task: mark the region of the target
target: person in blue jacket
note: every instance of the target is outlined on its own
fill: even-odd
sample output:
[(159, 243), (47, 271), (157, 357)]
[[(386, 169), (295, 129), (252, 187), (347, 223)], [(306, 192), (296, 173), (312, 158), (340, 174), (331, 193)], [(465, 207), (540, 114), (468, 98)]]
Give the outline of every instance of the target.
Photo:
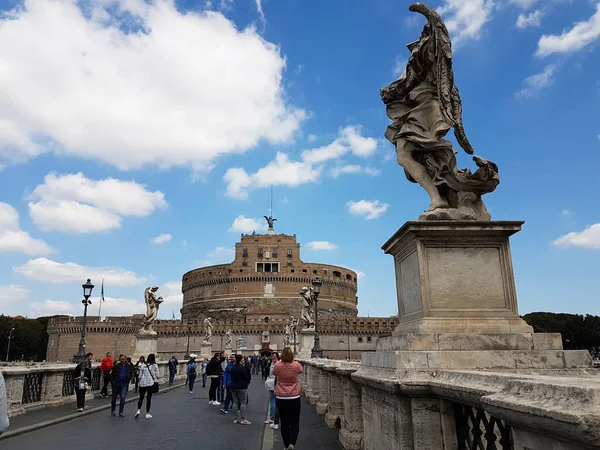
[(228, 413), (229, 406), (233, 403), (232, 393), (230, 388), (231, 380), (231, 370), (235, 362), (235, 358), (234, 354), (229, 356), (229, 361), (225, 370), (224, 375), (224, 385), (226, 389), (226, 395), (224, 405), (220, 411), (225, 414), (229, 414)]

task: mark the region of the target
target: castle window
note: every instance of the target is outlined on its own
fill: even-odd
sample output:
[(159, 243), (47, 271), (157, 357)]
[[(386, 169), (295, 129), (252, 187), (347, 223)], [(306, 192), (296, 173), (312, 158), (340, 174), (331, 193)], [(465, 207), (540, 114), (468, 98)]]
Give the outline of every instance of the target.
[(247, 257), (248, 255), (248, 250), (249, 249), (245, 248), (243, 250), (243, 257)]
[(247, 258), (243, 258), (242, 264), (243, 266), (247, 266), (248, 264)]
[(274, 263), (268, 263), (264, 262), (266, 263), (257, 263), (256, 270), (258, 272), (279, 272), (279, 264), (278, 262)]
[(352, 280), (352, 276), (350, 274), (346, 274), (346, 280), (350, 281)]
[(372, 337), (370, 336), (367, 337), (367, 342), (372, 342)]
[(288, 249), (287, 252), (287, 256), (290, 257), (292, 256), (292, 249)]
[(323, 275), (326, 276), (328, 276), (328, 270), (326, 269), (323, 270)]
[(338, 271), (333, 271), (333, 276), (337, 278), (341, 278), (341, 273)]
[(358, 337), (358, 342), (361, 343), (363, 342), (363, 337)]
[(258, 256), (261, 257), (263, 256), (263, 250), (264, 249), (260, 248), (258, 250)]
[(267, 315), (263, 320), (265, 324), (268, 324), (270, 319)]
[(289, 258), (287, 260), (287, 265), (292, 265), (292, 260), (293, 259)]
[(303, 274), (304, 273), (307, 273), (307, 269), (302, 269)]
[(313, 270), (313, 274), (317, 274), (319, 272), (317, 270)]
[(295, 273), (295, 269), (291, 269), (291, 273)]
[(278, 252), (277, 250), (273, 250), (272, 255), (275, 259), (276, 258), (278, 257)]
[[(239, 269), (239, 272), (243, 272), (243, 269)], [(247, 265), (247, 264), (248, 263), (244, 264)]]

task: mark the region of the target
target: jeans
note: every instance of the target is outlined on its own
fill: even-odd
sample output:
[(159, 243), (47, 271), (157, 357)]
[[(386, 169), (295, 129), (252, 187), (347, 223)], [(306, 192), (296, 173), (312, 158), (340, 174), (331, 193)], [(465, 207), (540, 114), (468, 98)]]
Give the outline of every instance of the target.
[(299, 426), (301, 406), (301, 398), (291, 399), (278, 399), (276, 401), (276, 406), (280, 416), (280, 426), (282, 438), (284, 443), (284, 447), (288, 447), (290, 445), (296, 445), (297, 438), (299, 433)]
[(223, 409), (227, 411), (229, 408), (230, 403), (232, 406), (233, 402), (232, 391), (231, 389), (227, 389), (226, 394), (224, 405)]
[(81, 389), (75, 388), (75, 391), (77, 403), (77, 408), (82, 410), (85, 406), (85, 397), (87, 390), (85, 389)]
[(144, 397), (147, 393), (146, 408), (146, 412), (148, 413), (150, 412), (153, 386), (145, 387), (140, 386), (139, 389), (140, 397), (139, 395), (138, 406), (138, 410), (140, 410), (143, 403)]
[(225, 399), (225, 393), (223, 377), (221, 377), (223, 376), (219, 377), (219, 383), (218, 398), (219, 402), (223, 403)]
[(270, 405), (269, 409), (270, 413), (270, 420), (275, 421), (276, 411), (276, 399), (274, 391), (269, 391), (270, 397)]
[(128, 391), (128, 384), (126, 383), (121, 384), (120, 382), (115, 382), (112, 388), (111, 413), (115, 413), (117, 396), (120, 396), (119, 415), (123, 414), (125, 403), (126, 396)]
[(197, 375), (188, 375), (189, 379), (189, 391), (192, 392), (195, 384), (196, 376)]
[(217, 390), (219, 386), (219, 378), (217, 377), (212, 378), (212, 377), (210, 378), (211, 382), (209, 390), (209, 401), (216, 401), (217, 397)]
[(174, 378), (176, 373), (174, 372), (170, 372), (169, 377), (169, 385), (172, 385), (174, 382)]
[(207, 376), (204, 372), (204, 374), (202, 374), (202, 387), (205, 387), (206, 385), (206, 380)]
[(246, 419), (247, 389), (236, 389), (232, 391), (233, 404), (235, 412), (234, 417), (237, 420), (242, 420)]

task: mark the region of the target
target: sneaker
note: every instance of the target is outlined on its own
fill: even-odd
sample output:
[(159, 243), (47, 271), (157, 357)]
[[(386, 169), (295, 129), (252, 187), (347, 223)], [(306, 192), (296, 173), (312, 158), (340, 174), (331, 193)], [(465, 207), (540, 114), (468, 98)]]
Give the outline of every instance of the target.
[(252, 423), (246, 419), (244, 419), (239, 422), (239, 423), (243, 425), (249, 425)]
[(83, 412), (83, 408), (78, 408), (77, 411), (79, 412)]
[(279, 425), (277, 424), (270, 424), (270, 428), (274, 430), (278, 430), (279, 429)]
[(267, 420), (263, 423), (267, 424), (271, 424), (274, 423), (274, 420), (270, 419)]
[(220, 411), (224, 414), (228, 414), (228, 410), (224, 408), (221, 408)]
[(151, 419), (153, 416), (149, 413), (148, 412), (145, 416), (146, 419)]
[(214, 401), (213, 404), (215, 406), (220, 406), (221, 404), (220, 402), (216, 401)]
[(122, 418), (126, 417), (125, 416), (123, 413), (119, 413), (119, 417)]
[(239, 423), (238, 419), (234, 419), (233, 422), (233, 424), (238, 424)]
[(140, 414), (140, 410), (138, 410), (135, 415), (134, 418), (137, 419), (139, 418)]
[(112, 417), (116, 416), (116, 415), (115, 411), (111, 411), (111, 416), (114, 416)]
[(189, 391), (190, 394), (193, 394), (193, 391)]

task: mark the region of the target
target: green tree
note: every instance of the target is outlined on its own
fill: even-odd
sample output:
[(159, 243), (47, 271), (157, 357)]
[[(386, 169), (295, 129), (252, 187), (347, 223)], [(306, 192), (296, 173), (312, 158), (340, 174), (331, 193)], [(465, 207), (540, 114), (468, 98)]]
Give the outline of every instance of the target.
[(535, 332), (558, 333), (562, 334), (563, 346), (566, 349), (585, 349), (593, 351), (597, 351), (600, 346), (600, 316), (586, 315), (543, 312), (535, 312), (527, 314), (522, 317), (527, 323), (533, 327)]
[(48, 341), (47, 326), (49, 317), (45, 317), (34, 319), (21, 318), (17, 319), (8, 316), (0, 315), (0, 357), (3, 361), (6, 360), (6, 352), (8, 348), (9, 337), (11, 328), (14, 327), (10, 344), (10, 349), (9, 360), (19, 360), (22, 356), (24, 360), (43, 361), (46, 357), (46, 352)]

